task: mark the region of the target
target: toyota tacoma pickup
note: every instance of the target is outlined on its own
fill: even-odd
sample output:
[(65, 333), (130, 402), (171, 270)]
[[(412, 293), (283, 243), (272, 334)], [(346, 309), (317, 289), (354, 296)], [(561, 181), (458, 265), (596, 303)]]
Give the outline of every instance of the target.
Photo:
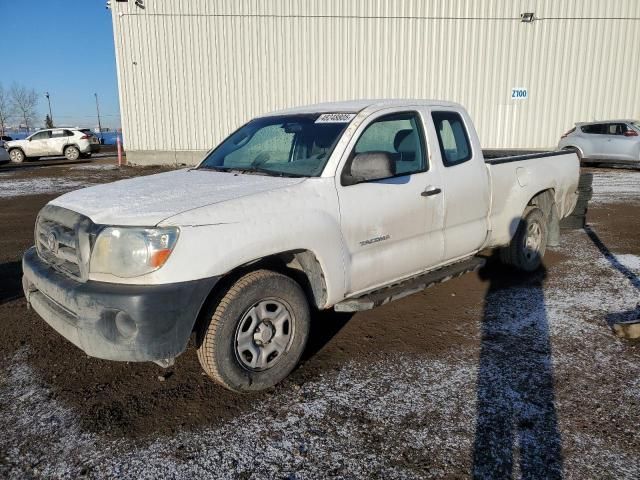
[(538, 269), (547, 246), (559, 243), (559, 220), (573, 212), (579, 177), (579, 160), (574, 152), (558, 152), (485, 159), (474, 126), (465, 109), (458, 104), (423, 100), (389, 100), (328, 103), (275, 112), (250, 120), (205, 156), (199, 166), (82, 189), (55, 198), (40, 211), (35, 226), (35, 245), (23, 255), (23, 286), (28, 303), (49, 325), (90, 356), (119, 361), (152, 361), (167, 367), (184, 351), (194, 333), (199, 360), (208, 376), (230, 390), (245, 392), (269, 388), (286, 377), (298, 363), (309, 335), (310, 309), (367, 310), (482, 266), (481, 249), (499, 249), (502, 261), (527, 272)]

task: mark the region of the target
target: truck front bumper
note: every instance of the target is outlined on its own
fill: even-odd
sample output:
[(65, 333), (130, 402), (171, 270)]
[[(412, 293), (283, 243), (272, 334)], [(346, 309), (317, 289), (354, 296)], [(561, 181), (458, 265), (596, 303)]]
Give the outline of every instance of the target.
[(32, 246), (23, 256), (23, 286), (27, 302), (54, 329), (88, 355), (109, 360), (130, 361), (151, 361), (162, 362), (174, 358), (184, 351), (202, 306), (219, 277), (215, 277), (188, 282), (158, 285), (129, 285), (90, 281), (79, 282), (59, 272), (43, 261)]

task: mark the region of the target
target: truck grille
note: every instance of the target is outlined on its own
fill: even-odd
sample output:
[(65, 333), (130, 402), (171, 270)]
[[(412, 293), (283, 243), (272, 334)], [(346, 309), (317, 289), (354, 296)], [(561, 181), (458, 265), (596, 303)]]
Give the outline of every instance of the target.
[(38, 253), (41, 259), (59, 271), (80, 281), (87, 281), (88, 263), (90, 255), (90, 236), (92, 223), (88, 218), (74, 212), (58, 207), (48, 205), (41, 210), (36, 221), (35, 234), (35, 242)]

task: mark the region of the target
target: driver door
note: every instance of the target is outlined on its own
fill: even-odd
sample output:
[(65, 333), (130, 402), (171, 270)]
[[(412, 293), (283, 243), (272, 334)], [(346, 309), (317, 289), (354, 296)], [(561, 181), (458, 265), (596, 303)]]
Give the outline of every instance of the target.
[[(440, 174), (436, 166), (430, 165), (422, 113), (415, 111), (396, 111), (391, 113), (377, 113), (361, 126), (352, 139), (339, 168), (336, 177), (341, 216), (341, 227), (347, 249), (346, 282), (347, 296), (363, 292), (418, 273), (442, 262), (444, 249), (443, 238), (443, 196), (439, 193)], [(344, 174), (349, 172), (349, 161), (358, 153), (384, 152), (390, 155), (395, 162), (395, 174), (388, 178), (352, 184), (344, 181)]]
[(48, 154), (48, 141), (52, 132), (48, 130), (44, 130), (36, 133), (30, 137), (28, 141), (25, 146), (25, 154), (28, 156), (43, 156)]

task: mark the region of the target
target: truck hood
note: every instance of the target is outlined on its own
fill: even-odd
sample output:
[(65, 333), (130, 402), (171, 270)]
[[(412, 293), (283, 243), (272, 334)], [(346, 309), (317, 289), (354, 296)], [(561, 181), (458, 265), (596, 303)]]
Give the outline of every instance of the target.
[(88, 216), (94, 222), (100, 224), (150, 226), (156, 225), (166, 218), (194, 209), (251, 195), (294, 185), (303, 182), (305, 178), (292, 178), (242, 174), (204, 170), (185, 169), (181, 170), (134, 178), (77, 190), (63, 195), (49, 203)]

